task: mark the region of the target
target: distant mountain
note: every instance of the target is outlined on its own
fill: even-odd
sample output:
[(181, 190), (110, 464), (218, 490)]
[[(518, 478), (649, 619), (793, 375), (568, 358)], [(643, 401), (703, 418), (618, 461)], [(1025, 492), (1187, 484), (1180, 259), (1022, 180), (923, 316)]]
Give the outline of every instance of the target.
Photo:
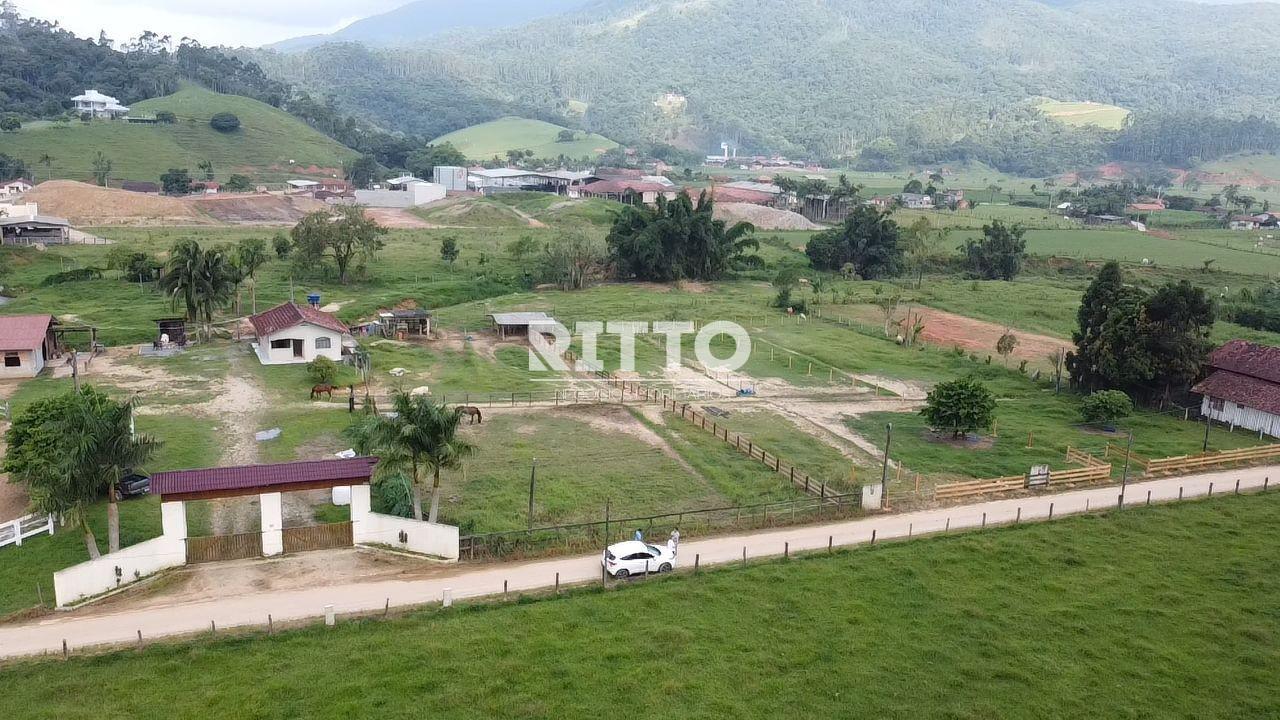
[(391, 46), (415, 43), (450, 32), (465, 30), (488, 30), (516, 26), (537, 19), (555, 15), (585, 6), (590, 0), (416, 0), (393, 10), (359, 20), (332, 34), (304, 36), (273, 43), (269, 48), (285, 52), (297, 52), (329, 42), (354, 41), (376, 46)]

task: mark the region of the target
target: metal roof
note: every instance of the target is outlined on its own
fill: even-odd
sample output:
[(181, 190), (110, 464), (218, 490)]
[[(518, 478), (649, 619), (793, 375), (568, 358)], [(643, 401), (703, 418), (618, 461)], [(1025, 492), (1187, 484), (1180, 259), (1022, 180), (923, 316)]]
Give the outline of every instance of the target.
[(0, 217), (0, 226), (8, 227), (11, 226), (29, 226), (70, 227), (70, 223), (67, 219), (48, 215), (37, 215), (28, 217)]
[(0, 317), (0, 351), (33, 350), (41, 345), (53, 320), (52, 315), (38, 315), (8, 316)]
[(556, 320), (545, 313), (546, 312), (521, 312), (493, 313), (488, 315), (496, 325), (515, 326), (523, 325), (534, 326), (555, 324)]
[(174, 471), (157, 473), (151, 477), (151, 492), (159, 495), (215, 492), (219, 491), (267, 489), (278, 486), (308, 483), (361, 484), (371, 479), (378, 457), (357, 457), (346, 459), (331, 459), (263, 465), (240, 466)]

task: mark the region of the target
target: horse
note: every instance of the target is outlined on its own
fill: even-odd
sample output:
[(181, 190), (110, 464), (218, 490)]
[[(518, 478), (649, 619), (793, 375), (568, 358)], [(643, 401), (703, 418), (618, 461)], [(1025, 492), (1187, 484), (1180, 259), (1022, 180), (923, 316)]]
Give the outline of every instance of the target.
[(483, 421), (481, 412), (479, 408), (472, 406), (460, 406), (456, 408), (456, 410), (459, 416), (465, 415), (469, 416), (470, 422), (467, 424), (482, 424)]
[(313, 386), (310, 393), (310, 399), (315, 400), (320, 395), (326, 395), (329, 400), (332, 400), (332, 396), (335, 391), (348, 388), (350, 386), (336, 386), (325, 384), (319, 384)]

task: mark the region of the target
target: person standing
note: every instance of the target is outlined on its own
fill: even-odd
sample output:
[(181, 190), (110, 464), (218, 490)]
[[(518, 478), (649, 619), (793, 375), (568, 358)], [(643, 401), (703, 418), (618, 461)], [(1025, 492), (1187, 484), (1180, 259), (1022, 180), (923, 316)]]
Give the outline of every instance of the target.
[(674, 557), (678, 552), (678, 547), (680, 538), (680, 534), (678, 528), (674, 528), (668, 542), (669, 549)]
[(634, 538), (636, 541), (643, 542), (643, 535), (641, 529), (636, 529), (635, 531)]

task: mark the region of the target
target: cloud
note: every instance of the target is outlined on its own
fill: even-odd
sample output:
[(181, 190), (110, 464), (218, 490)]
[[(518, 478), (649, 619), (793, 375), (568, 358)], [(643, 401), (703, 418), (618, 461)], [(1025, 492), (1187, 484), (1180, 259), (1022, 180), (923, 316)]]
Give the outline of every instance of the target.
[[(148, 0), (16, 0), (21, 14), (56, 22), (80, 36), (95, 37), (101, 29), (118, 41), (133, 37), (145, 29), (179, 38), (190, 35), (206, 45), (256, 46), (296, 36), (333, 31), (353, 21), (351, 0)], [(365, 0), (358, 5), (362, 16), (377, 14), (403, 4), (407, 0)]]

